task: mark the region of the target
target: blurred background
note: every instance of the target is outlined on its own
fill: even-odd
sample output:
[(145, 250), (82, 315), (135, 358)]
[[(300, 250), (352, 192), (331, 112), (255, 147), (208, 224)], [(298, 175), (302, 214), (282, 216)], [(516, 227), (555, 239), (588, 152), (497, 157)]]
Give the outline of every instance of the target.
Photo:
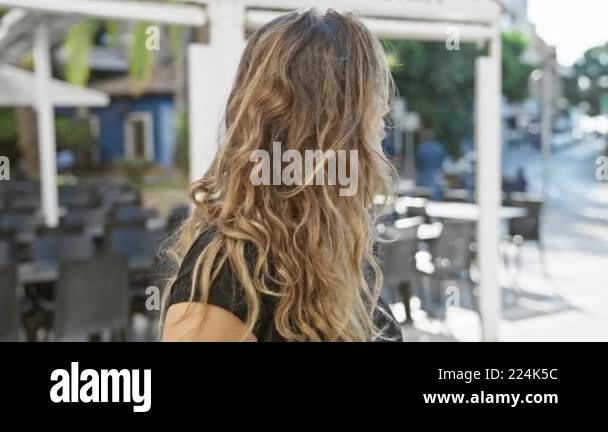
[[(502, 97), (500, 103), (500, 201), (496, 272), (498, 309), (489, 318), (498, 328), (493, 337), (485, 338), (480, 313), (480, 277), (477, 221), (482, 217), (477, 195), (476, 96), (476, 59), (488, 53), (485, 44), (460, 41), (458, 30), (430, 40), (382, 37), (399, 94), (390, 115), (384, 149), (399, 170), (398, 196), (378, 230), (397, 242), (380, 245), (386, 281), (384, 292), (409, 341), (590, 341), (608, 340), (608, 295), (605, 270), (608, 263), (608, 162), (603, 172), (601, 156), (608, 156), (608, 29), (601, 20), (608, 12), (608, 5), (596, 0), (450, 0), (428, 4), (429, 20), (458, 3), (461, 14), (480, 6), (496, 12), (501, 35)], [(0, 0), (0, 317), (0, 340), (43, 341), (68, 340), (155, 340), (162, 267), (157, 255), (161, 243), (189, 213), (186, 191), (190, 180), (202, 174), (193, 143), (208, 131), (191, 123), (194, 64), (189, 58), (189, 45), (213, 42), (227, 53), (236, 45), (197, 15), (220, 1)], [(247, 11), (279, 13), (308, 3), (323, 6), (332, 2), (244, 1)], [(427, 9), (410, 0), (366, 1), (367, 9), (395, 7), (411, 8), (417, 21)], [(205, 95), (198, 95), (196, 109), (205, 109)], [(215, 63), (197, 63), (197, 67), (221, 70)], [(251, 31), (229, 16), (244, 33)]]

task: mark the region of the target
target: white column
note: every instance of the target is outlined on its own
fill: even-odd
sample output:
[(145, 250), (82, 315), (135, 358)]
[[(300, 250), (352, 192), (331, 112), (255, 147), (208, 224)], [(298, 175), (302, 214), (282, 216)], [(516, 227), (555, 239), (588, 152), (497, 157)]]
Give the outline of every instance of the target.
[(241, 55), (245, 45), (244, 31), (245, 19), (245, 11), (240, 0), (224, 0), (220, 2), (213, 2), (208, 6), (209, 44), (191, 44), (188, 51), (189, 63), (188, 71), (189, 83), (189, 145), (190, 181), (198, 180), (203, 176), (209, 167), (217, 150), (220, 139), (220, 134), (223, 130), (222, 122), (227, 100)]
[(496, 341), (498, 337), (498, 329), (501, 313), (501, 293), (498, 277), (499, 207), (501, 203), (501, 152), (502, 148), (501, 125), (501, 40), (497, 29), (495, 37), (491, 39), (489, 56), (477, 59), (476, 70), (476, 120), (477, 173), (476, 180), (477, 197), (480, 210), (480, 217), (477, 229), (479, 266), (480, 270), (480, 301), (481, 337), (483, 341)]
[(551, 171), (550, 170), (551, 156), (552, 134), (553, 104), (553, 59), (551, 55), (546, 55), (541, 82), (541, 144), (543, 159), (543, 167), (542, 192), (543, 198), (547, 203), (550, 198), (550, 192), (549, 188)]
[(214, 68), (214, 55), (211, 48), (207, 45), (199, 44), (191, 44), (188, 49), (188, 69), (189, 83), (188, 87), (189, 137), (189, 177), (191, 182), (200, 179), (209, 167), (217, 150), (217, 132), (220, 120), (220, 108), (217, 102), (220, 98), (217, 74)]
[(36, 104), (35, 108), (37, 113), (41, 192), (42, 212), (45, 225), (52, 227), (57, 226), (59, 222), (57, 179), (56, 152), (54, 114), (50, 91), (51, 69), (48, 25), (43, 21), (35, 30), (34, 36), (33, 53), (36, 81)]

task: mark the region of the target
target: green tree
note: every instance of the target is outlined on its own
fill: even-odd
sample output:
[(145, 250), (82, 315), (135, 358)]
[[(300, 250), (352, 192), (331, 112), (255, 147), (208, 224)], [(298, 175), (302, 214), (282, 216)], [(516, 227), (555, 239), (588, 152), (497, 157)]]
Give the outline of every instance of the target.
[(598, 115), (604, 112), (606, 108), (602, 109), (602, 100), (606, 100), (608, 96), (608, 43), (590, 49), (575, 63), (571, 75), (565, 81), (565, 95), (572, 104), (586, 106), (588, 115)]
[(82, 167), (88, 165), (91, 159), (91, 154), (93, 149), (94, 141), (89, 121), (82, 118), (75, 118), (57, 117), (55, 121), (56, 141), (58, 150), (70, 150), (75, 154), (78, 165)]
[[(69, 30), (64, 41), (67, 57), (64, 69), (64, 74), (67, 81), (80, 86), (86, 85), (90, 77), (90, 54), (94, 45), (94, 38), (98, 31), (102, 29), (108, 33), (111, 45), (117, 42), (121, 26), (115, 22), (103, 22), (91, 19), (87, 19), (75, 24)], [(153, 51), (146, 49), (146, 30), (150, 24), (141, 21), (133, 27), (130, 46), (128, 48), (129, 74), (136, 86), (137, 92), (143, 92), (151, 76), (154, 64), (153, 59)]]
[[(64, 72), (66, 80), (77, 85), (86, 85), (90, 76), (89, 56), (93, 46), (96, 33), (101, 29), (105, 31), (109, 38), (110, 45), (114, 45), (118, 42), (121, 32), (121, 24), (116, 21), (102, 21), (91, 19), (87, 19), (74, 24), (69, 30), (63, 43), (67, 53), (67, 59)], [(150, 79), (154, 65), (154, 51), (146, 49), (147, 29), (152, 23), (138, 22), (132, 28), (131, 43), (128, 49), (129, 75), (136, 85), (137, 92), (143, 92)], [(184, 28), (176, 25), (170, 25), (163, 28), (169, 38), (169, 44), (176, 64), (183, 61), (183, 40)], [(179, 0), (168, 0), (173, 3)]]
[(502, 85), (503, 93), (509, 102), (520, 102), (524, 100), (528, 97), (528, 85), (530, 76), (533, 71), (539, 67), (539, 65), (533, 64), (527, 64), (521, 60), (528, 46), (528, 42), (523, 34), (516, 32), (509, 32), (502, 35), (502, 43), (503, 47), (502, 64), (503, 81)]
[[(444, 43), (409, 41), (385, 41), (384, 43), (399, 94), (408, 101), (408, 108), (420, 114), (424, 127), (432, 128), (440, 140), (451, 154), (457, 155), (460, 141), (473, 135), (473, 120), (475, 73), (475, 59), (485, 52), (472, 44), (461, 44), (459, 50), (447, 50)], [(528, 45), (524, 37), (517, 33), (505, 33), (503, 37), (503, 93), (510, 102), (521, 101), (528, 96), (528, 79), (535, 66), (523, 63), (522, 56)]]

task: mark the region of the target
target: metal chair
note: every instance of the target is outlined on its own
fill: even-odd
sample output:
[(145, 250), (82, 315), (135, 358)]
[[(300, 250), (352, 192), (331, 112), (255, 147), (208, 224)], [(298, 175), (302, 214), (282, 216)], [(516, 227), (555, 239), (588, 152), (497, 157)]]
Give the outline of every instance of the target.
[(378, 242), (378, 255), (380, 260), (384, 278), (384, 286), (382, 296), (387, 303), (393, 304), (399, 301), (403, 302), (405, 308), (406, 316), (405, 322), (409, 324), (413, 322), (411, 312), (410, 303), (413, 289), (418, 279), (416, 267), (416, 254), (418, 250), (417, 230), (418, 225), (404, 228), (398, 228), (394, 226), (388, 227), (382, 235), (384, 241)]
[(60, 205), (71, 208), (87, 208), (99, 206), (101, 203), (101, 197), (94, 188), (87, 186), (62, 186), (59, 191), (59, 201)]
[(41, 204), (40, 196), (35, 194), (25, 193), (12, 192), (9, 196), (8, 201), (8, 206), (10, 210), (20, 212), (33, 212), (39, 209)]
[(159, 249), (162, 238), (161, 233), (147, 230), (141, 227), (125, 226), (117, 226), (110, 229), (108, 233), (108, 251), (120, 255), (128, 257), (138, 257), (147, 256), (154, 257)]
[(509, 220), (509, 234), (514, 237), (518, 236), (522, 237), (524, 241), (532, 241), (541, 242), (541, 226), (540, 222), (543, 206), (543, 201), (526, 194), (518, 193), (511, 193), (506, 202), (509, 205), (514, 207), (523, 208), (527, 210), (526, 216)]
[(4, 240), (0, 240), (0, 265), (6, 265), (14, 263), (14, 253), (12, 245), (9, 241)]
[(9, 341), (17, 341), (19, 336), (18, 305), (16, 290), (17, 290), (17, 274), (16, 265), (0, 266), (0, 342)]
[(107, 252), (123, 256), (134, 262), (139, 261), (138, 268), (131, 267), (129, 278), (131, 287), (132, 301), (132, 312), (137, 312), (146, 313), (145, 304), (145, 300), (148, 296), (145, 292), (147, 287), (158, 283), (157, 258), (160, 247), (165, 234), (164, 231), (152, 231), (139, 227), (115, 227), (109, 231), (107, 242)]
[(57, 297), (53, 320), (54, 335), (57, 340), (79, 337), (85, 335), (99, 334), (105, 330), (118, 331), (126, 331), (129, 319), (129, 291), (128, 266), (126, 258), (112, 255), (103, 255), (91, 260), (81, 261), (69, 261), (61, 263), (57, 288)]
[[(95, 246), (92, 238), (84, 234), (67, 234), (51, 231), (37, 238), (32, 245), (32, 260), (36, 262), (47, 262), (60, 264), (67, 261), (94, 259), (95, 255)], [(26, 297), (31, 304), (31, 311), (25, 316), (27, 335), (36, 335), (36, 328), (50, 328), (51, 324), (49, 316), (56, 306), (57, 293), (54, 284), (37, 284), (26, 287)]]
[[(533, 242), (536, 246), (538, 251), (541, 268), (545, 276), (547, 276), (544, 248), (541, 232), (541, 219), (543, 208), (543, 200), (524, 193), (510, 193), (504, 204), (511, 206), (525, 209), (528, 213), (522, 217), (510, 219), (508, 228), (509, 234), (509, 240), (516, 248), (514, 262), (517, 276), (521, 273), (523, 260), (523, 245), (527, 242)], [(518, 277), (516, 276), (513, 282), (514, 288), (519, 289)]]
[(12, 180), (5, 183), (7, 192), (11, 193), (20, 194), (36, 194), (40, 192), (40, 185), (38, 181), (28, 180)]
[(11, 210), (11, 211), (0, 215), (0, 231), (5, 232), (10, 232), (14, 233), (12, 242), (15, 260), (20, 262), (29, 258), (30, 253), (29, 248), (29, 244), (35, 236), (35, 232), (40, 223), (40, 218), (36, 213), (28, 210), (20, 211)]
[(460, 286), (464, 283), (473, 291), (473, 282), (471, 278), (470, 271), (473, 253), (471, 246), (475, 235), (475, 223), (467, 221), (444, 221), (441, 235), (432, 245), (431, 250), (433, 269), (431, 273), (427, 275), (431, 282), (430, 291), (425, 294), (422, 302), (423, 308), (432, 316), (445, 319), (446, 309), (446, 302), (444, 285), (448, 282), (453, 282)]
[(90, 208), (78, 208), (72, 209), (66, 214), (62, 220), (62, 224), (67, 226), (80, 225), (89, 230), (95, 228), (103, 228), (106, 223), (106, 213), (104, 207), (94, 207)]
[(141, 193), (137, 190), (132, 187), (127, 185), (123, 185), (120, 189), (119, 195), (115, 198), (114, 203), (121, 205), (128, 205), (141, 206), (142, 200)]
[(33, 245), (32, 257), (34, 261), (59, 261), (90, 259), (95, 256), (95, 246), (92, 238), (84, 234), (73, 234), (49, 233), (49, 234), (36, 238)]
[(14, 231), (10, 230), (0, 230), (0, 265), (12, 264), (17, 262), (17, 253), (16, 248), (15, 235)]
[(144, 227), (148, 218), (148, 214), (145, 209), (142, 208), (137, 205), (115, 205), (109, 213), (109, 223), (118, 226), (140, 226)]
[(33, 234), (36, 228), (39, 224), (39, 219), (36, 214), (28, 209), (24, 210), (19, 210), (11, 209), (10, 211), (0, 215), (0, 230), (7, 231), (13, 231), (16, 233), (26, 233)]
[(50, 227), (42, 225), (37, 227), (35, 231), (35, 236), (38, 238), (51, 235), (69, 235), (84, 234), (84, 225), (74, 222), (66, 223), (66, 221), (62, 219), (60, 225), (54, 227)]

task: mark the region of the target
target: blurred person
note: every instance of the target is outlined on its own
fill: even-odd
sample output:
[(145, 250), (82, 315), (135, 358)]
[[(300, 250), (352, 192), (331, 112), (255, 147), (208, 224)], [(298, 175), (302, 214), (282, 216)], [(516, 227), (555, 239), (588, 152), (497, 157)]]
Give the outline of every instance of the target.
[[(190, 197), (195, 209), (180, 229), (167, 253), (175, 267), (164, 294), (161, 321), (161, 339), (168, 341), (401, 341), (401, 331), (387, 305), (379, 299), (383, 279), (373, 248), (375, 237), (373, 203), (375, 194), (389, 195), (396, 174), (380, 149), (385, 127), (383, 119), (389, 111), (392, 82), (384, 52), (379, 42), (357, 18), (332, 11), (323, 14), (308, 11), (285, 14), (250, 35), (225, 111), (226, 134), (211, 167), (204, 177), (190, 186)], [(272, 150), (274, 142), (280, 142), (288, 148), (302, 152), (307, 149), (357, 150), (358, 189), (354, 196), (341, 196), (336, 185), (254, 185), (249, 177), (253, 167), (250, 156), (255, 150)], [(327, 161), (319, 168), (327, 171)]]
[(523, 167), (519, 167), (517, 170), (516, 175), (511, 185), (511, 190), (514, 192), (527, 192), (528, 188), (528, 181)]
[(442, 169), (446, 155), (443, 147), (435, 138), (434, 132), (430, 129), (423, 129), (420, 134), (420, 143), (416, 152), (418, 179), (418, 184), (432, 190), (432, 197), (436, 200), (441, 199), (442, 183)]

